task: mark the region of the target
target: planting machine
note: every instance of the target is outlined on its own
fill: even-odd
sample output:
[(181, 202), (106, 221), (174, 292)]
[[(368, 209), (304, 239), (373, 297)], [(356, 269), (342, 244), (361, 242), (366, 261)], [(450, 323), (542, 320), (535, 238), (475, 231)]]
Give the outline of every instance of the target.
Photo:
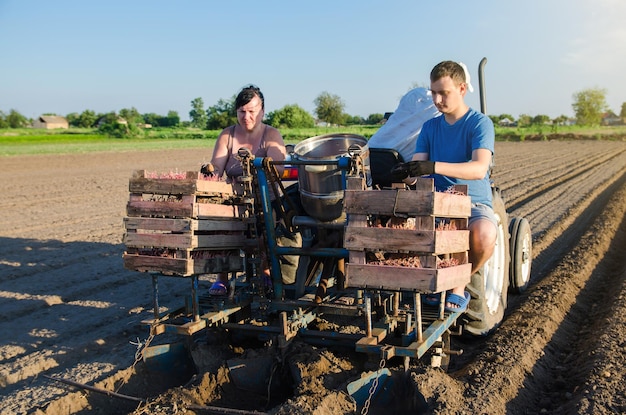
[[(342, 346), (386, 360), (393, 358), (419, 359), (428, 354), (433, 365), (445, 366), (451, 353), (450, 335), (463, 332), (485, 336), (498, 326), (504, 317), (508, 291), (520, 292), (529, 284), (531, 257), (531, 233), (526, 219), (508, 217), (499, 189), (493, 185), (493, 204), (499, 222), (495, 253), (481, 271), (473, 275), (468, 261), (470, 200), (463, 187), (444, 193), (434, 191), (432, 179), (419, 179), (414, 189), (386, 182), (385, 175), (400, 156), (394, 150), (369, 148), (365, 138), (348, 134), (331, 134), (305, 139), (295, 146), (286, 161), (277, 162), (267, 158), (256, 158), (245, 151), (238, 153), (244, 172), (237, 187), (201, 179), (192, 172), (183, 180), (150, 179), (141, 171), (131, 179), (124, 260), (126, 268), (151, 272), (154, 289), (154, 317), (148, 321), (153, 335), (169, 332), (190, 336), (210, 327), (225, 330), (235, 338), (251, 337), (270, 342), (282, 350), (295, 338), (325, 347)], [(158, 278), (163, 275), (188, 278), (190, 282), (189, 301), (179, 309), (159, 314)], [(443, 306), (427, 306), (422, 300), (423, 293), (440, 293), (466, 283), (472, 298), (466, 313), (446, 312)], [(231, 281), (228, 296), (211, 296), (202, 284), (204, 276), (228, 272)], [(297, 176), (278, 175), (277, 166), (284, 165), (286, 172), (297, 171)], [(482, 74), (483, 60), (480, 67), (482, 98)]]

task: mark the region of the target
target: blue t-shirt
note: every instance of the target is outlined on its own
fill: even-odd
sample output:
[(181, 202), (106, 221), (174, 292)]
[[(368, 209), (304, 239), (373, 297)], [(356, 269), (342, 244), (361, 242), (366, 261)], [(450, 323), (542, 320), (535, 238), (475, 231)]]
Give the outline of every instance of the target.
[[(473, 151), (477, 149), (488, 149), (494, 155), (495, 133), (493, 123), (489, 117), (470, 108), (463, 118), (451, 125), (446, 122), (443, 116), (428, 120), (423, 126), (416, 143), (416, 153), (428, 153), (428, 160), (455, 163), (471, 161)], [(446, 191), (451, 185), (462, 184), (468, 185), (468, 192), (473, 203), (482, 203), (492, 207), (492, 195), (489, 174), (489, 170), (482, 180), (465, 180), (434, 174), (435, 185), (436, 191)]]

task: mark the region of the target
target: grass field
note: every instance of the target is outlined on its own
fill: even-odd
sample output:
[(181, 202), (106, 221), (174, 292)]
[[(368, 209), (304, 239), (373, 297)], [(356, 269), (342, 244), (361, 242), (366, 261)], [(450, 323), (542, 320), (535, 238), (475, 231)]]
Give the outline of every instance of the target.
[[(116, 152), (125, 151), (194, 148), (205, 148), (214, 146), (219, 130), (175, 129), (158, 129), (146, 130), (145, 136), (140, 138), (112, 138), (97, 134), (95, 129), (73, 129), (68, 130), (0, 129), (0, 156), (30, 155), (37, 154), (61, 154), (112, 151)], [(496, 140), (514, 141), (561, 139), (605, 139), (622, 141), (626, 139), (626, 126), (606, 127), (593, 127), (561, 126), (557, 127), (545, 126), (535, 126), (527, 128), (514, 128), (496, 127)], [(322, 127), (303, 129), (281, 129), (286, 143), (294, 144), (307, 138), (332, 133), (344, 133), (360, 135), (369, 139), (381, 126), (354, 126), (350, 127)]]

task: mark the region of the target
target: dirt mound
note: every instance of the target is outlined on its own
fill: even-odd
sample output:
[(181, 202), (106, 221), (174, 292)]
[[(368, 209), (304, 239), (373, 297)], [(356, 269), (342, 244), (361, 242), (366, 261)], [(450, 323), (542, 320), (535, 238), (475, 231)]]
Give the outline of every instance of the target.
[[(285, 350), (276, 353), (274, 344), (236, 348), (218, 336), (194, 338), (190, 347), (196, 365), (181, 369), (179, 378), (163, 375), (141, 362), (133, 366), (136, 350), (147, 341), (147, 330), (141, 321), (152, 316), (152, 285), (147, 275), (124, 270), (121, 262), (123, 225), (129, 178), (133, 170), (195, 170), (210, 151), (193, 149), (168, 152), (95, 153), (82, 155), (3, 157), (0, 175), (4, 190), (0, 223), (0, 329), (5, 335), (0, 345), (1, 412), (20, 414), (141, 414), (145, 413), (200, 414), (226, 406), (234, 413), (335, 414), (361, 411), (346, 390), (348, 384), (380, 370), (380, 362), (350, 351), (311, 346), (295, 341)], [(524, 294), (511, 297), (503, 325), (488, 338), (454, 337), (452, 346), (464, 352), (452, 358), (448, 373), (417, 360), (406, 371), (395, 361), (385, 363), (391, 374), (386, 381), (387, 393), (371, 398), (369, 413), (507, 413), (604, 414), (626, 412), (624, 354), (626, 297), (624, 247), (626, 243), (626, 143), (614, 141), (497, 142), (494, 180), (503, 190), (510, 215), (528, 218), (533, 232), (534, 259), (531, 286)], [(248, 367), (270, 367), (270, 394), (243, 390), (231, 373), (238, 362)], [(159, 279), (162, 312), (179, 307), (189, 291), (188, 280), (176, 278)], [(140, 399), (136, 402), (79, 389), (51, 380), (43, 375), (67, 379)], [(150, 345), (168, 344), (181, 338), (157, 336)], [(46, 175), (32, 175), (34, 165), (46, 167)]]

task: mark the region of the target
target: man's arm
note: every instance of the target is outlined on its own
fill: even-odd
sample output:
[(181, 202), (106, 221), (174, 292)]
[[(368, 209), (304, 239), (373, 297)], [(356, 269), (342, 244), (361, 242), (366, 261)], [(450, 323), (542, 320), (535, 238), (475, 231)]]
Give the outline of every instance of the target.
[[(467, 162), (457, 163), (439, 162), (435, 162), (435, 173), (438, 174), (460, 179), (469, 180), (479, 180), (484, 178), (491, 164), (492, 158), (492, 154), (490, 150), (486, 149), (477, 149), (472, 152), (472, 160)], [(420, 154), (416, 154), (414, 157), (418, 156)]]

